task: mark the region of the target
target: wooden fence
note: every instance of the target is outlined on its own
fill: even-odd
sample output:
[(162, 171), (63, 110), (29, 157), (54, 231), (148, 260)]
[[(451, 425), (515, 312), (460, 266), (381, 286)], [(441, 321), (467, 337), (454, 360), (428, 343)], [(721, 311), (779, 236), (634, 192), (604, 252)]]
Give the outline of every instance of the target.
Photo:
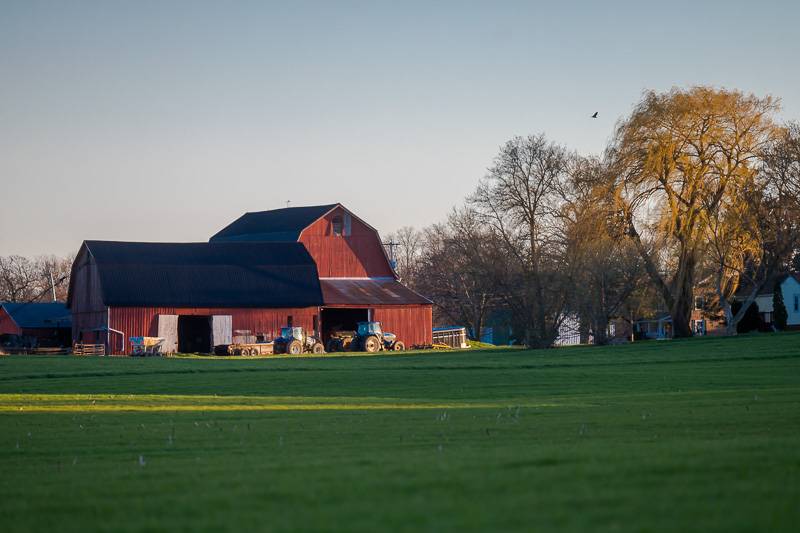
[(105, 355), (105, 344), (94, 344), (74, 343), (72, 351), (73, 355), (83, 356), (96, 355)]

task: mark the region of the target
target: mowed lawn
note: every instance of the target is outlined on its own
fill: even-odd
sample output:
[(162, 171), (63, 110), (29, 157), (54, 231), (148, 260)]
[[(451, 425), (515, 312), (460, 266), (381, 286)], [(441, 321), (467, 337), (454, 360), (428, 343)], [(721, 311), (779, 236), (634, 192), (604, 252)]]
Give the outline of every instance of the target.
[(236, 359), (140, 359), (13, 356), (0, 358), (0, 529), (4, 531), (461, 531), (796, 531), (800, 520), (800, 334), (642, 343), (610, 348), (568, 348), (538, 351), (501, 350), (360, 357)]

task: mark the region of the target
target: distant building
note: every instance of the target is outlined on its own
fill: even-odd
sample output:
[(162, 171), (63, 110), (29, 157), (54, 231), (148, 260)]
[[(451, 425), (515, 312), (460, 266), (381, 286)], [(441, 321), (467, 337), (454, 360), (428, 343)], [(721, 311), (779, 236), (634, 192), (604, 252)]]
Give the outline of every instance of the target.
[(70, 312), (66, 305), (60, 302), (35, 303), (21, 303), (2, 302), (0, 306), (0, 335), (4, 335), (5, 343), (18, 344), (27, 348), (71, 346), (71, 317)]
[(795, 272), (778, 276), (773, 283), (767, 284), (758, 295), (755, 301), (758, 305), (759, 312), (765, 325), (772, 325), (773, 321), (773, 308), (774, 286), (779, 286), (782, 293), (784, 303), (787, 313), (787, 328), (794, 329), (800, 329), (800, 273)]

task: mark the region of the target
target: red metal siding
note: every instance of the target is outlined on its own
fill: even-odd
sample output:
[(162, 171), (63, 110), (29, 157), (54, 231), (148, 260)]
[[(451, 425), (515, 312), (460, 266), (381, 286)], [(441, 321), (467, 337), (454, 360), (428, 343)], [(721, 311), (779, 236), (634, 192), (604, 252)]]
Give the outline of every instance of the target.
[(0, 334), (8, 334), (21, 335), (22, 331), (17, 325), (4, 308), (0, 308)]
[(401, 341), (409, 348), (418, 345), (430, 345), (432, 341), (432, 305), (417, 305), (415, 306), (390, 306), (373, 307), (373, 319), (380, 322), (385, 330), (396, 334)]
[(351, 231), (349, 236), (333, 235), (332, 222), (335, 216), (344, 216), (345, 210), (339, 207), (303, 230), (299, 238), (316, 262), (320, 277), (395, 277), (387, 258), (377, 232), (355, 217), (351, 215)]
[(432, 305), (425, 305), (370, 306), (348, 305), (333, 305), (324, 307), (331, 308), (366, 308), (372, 310), (372, 319), (381, 322), (383, 330), (397, 334), (399, 340), (403, 341), (408, 348), (418, 345), (432, 345)]
[[(128, 338), (134, 336), (158, 336), (158, 315), (198, 315), (202, 316), (221, 315), (232, 315), (232, 330), (249, 330), (254, 334), (264, 333), (276, 338), (281, 327), (286, 326), (287, 316), (292, 316), (294, 325), (303, 327), (310, 331), (313, 329), (313, 317), (320, 312), (317, 307), (305, 308), (268, 309), (246, 308), (181, 308), (159, 307), (111, 307), (110, 312), (110, 328), (124, 333), (125, 343), (125, 353), (130, 353)], [(121, 338), (112, 338), (112, 345), (109, 349), (115, 353), (121, 352)], [(112, 337), (121, 337), (121, 335), (112, 333)]]
[(73, 342), (81, 342), (98, 343), (105, 342), (105, 334), (98, 334), (97, 329), (105, 328), (107, 324), (108, 309), (103, 303), (99, 276), (96, 263), (83, 246), (77, 256), (73, 265), (70, 282), (69, 306), (72, 317), (72, 336)]

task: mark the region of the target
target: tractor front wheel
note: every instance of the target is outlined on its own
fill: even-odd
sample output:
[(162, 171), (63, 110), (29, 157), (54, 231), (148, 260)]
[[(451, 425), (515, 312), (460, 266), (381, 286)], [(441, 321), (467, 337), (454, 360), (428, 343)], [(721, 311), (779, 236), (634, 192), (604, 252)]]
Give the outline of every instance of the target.
[(376, 336), (370, 334), (364, 341), (363, 346), (365, 351), (370, 353), (374, 353), (380, 350), (380, 342)]
[(295, 339), (290, 342), (287, 347), (287, 353), (293, 355), (298, 355), (302, 353), (302, 345), (300, 341)]
[(405, 350), (405, 346), (403, 342), (401, 341), (397, 341), (393, 344), (392, 349), (395, 351), (403, 351)]
[(320, 354), (324, 354), (325, 352), (323, 344), (320, 342), (318, 342), (313, 345), (312, 349), (312, 353), (315, 354), (319, 355)]

